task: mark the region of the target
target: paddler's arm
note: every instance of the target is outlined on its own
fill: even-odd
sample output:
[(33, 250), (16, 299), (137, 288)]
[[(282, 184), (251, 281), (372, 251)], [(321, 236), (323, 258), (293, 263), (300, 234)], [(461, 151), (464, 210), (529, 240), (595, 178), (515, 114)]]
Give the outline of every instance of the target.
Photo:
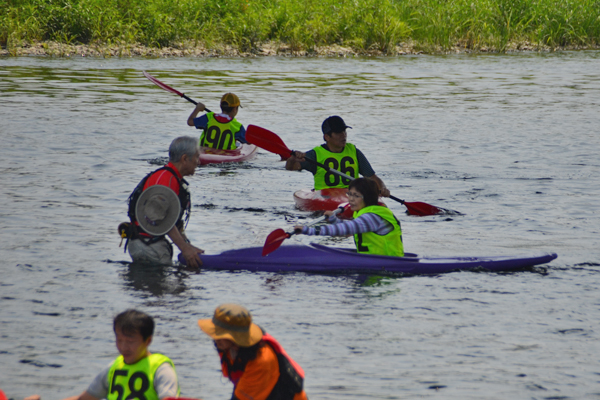
[(205, 110), (205, 106), (202, 102), (198, 102), (196, 106), (188, 118), (187, 123), (190, 126), (195, 126), (194, 124), (194, 120), (200, 112), (201, 112)]
[(303, 153), (299, 151), (294, 151), (290, 157), (286, 160), (286, 170), (301, 170), (302, 168), (300, 163), (304, 161), (305, 161), (305, 153)]
[(198, 248), (192, 245), (187, 241), (178, 228), (175, 225), (167, 234), (176, 246), (178, 247), (186, 261), (186, 266), (193, 268), (198, 268), (202, 265), (202, 261), (200, 258), (198, 253), (204, 253), (204, 250)]
[(365, 213), (357, 218), (349, 221), (343, 221), (339, 220), (338, 223), (328, 224), (330, 225), (317, 226), (313, 228), (308, 226), (295, 226), (294, 234), (300, 234), (322, 236), (351, 236), (359, 233), (374, 232), (378, 232), (379, 229), (387, 227), (386, 223), (392, 226), (390, 224), (378, 215), (371, 213)]
[(380, 191), (380, 195), (384, 197), (388, 197), (390, 196), (390, 192), (387, 188), (386, 186), (380, 178), (375, 174), (367, 178), (373, 180), (378, 184), (378, 186)]

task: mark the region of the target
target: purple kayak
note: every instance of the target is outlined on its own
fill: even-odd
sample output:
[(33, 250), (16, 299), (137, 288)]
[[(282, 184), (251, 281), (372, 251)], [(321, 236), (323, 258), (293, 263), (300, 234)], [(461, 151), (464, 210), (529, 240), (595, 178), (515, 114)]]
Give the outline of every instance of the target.
[[(404, 257), (398, 257), (358, 254), (352, 249), (333, 248), (313, 243), (309, 246), (301, 245), (284, 245), (264, 258), (262, 254), (262, 247), (257, 247), (229, 250), (217, 255), (201, 255), (204, 270), (226, 270), (231, 271), (238, 270), (274, 272), (297, 272), (346, 274), (351, 273), (386, 274), (408, 274), (412, 275), (445, 273), (463, 270), (508, 271), (521, 269), (547, 263), (558, 257), (555, 253), (541, 253), (528, 255), (479, 257), (419, 257), (415, 254), (406, 253)], [(178, 258), (181, 263), (186, 264), (180, 253)]]

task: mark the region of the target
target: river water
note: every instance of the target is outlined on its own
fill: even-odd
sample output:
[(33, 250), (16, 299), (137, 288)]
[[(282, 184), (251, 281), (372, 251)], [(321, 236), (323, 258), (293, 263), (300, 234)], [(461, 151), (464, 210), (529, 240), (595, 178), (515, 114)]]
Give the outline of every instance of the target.
[[(151, 350), (168, 354), (175, 362), (184, 396), (209, 400), (230, 397), (231, 385), (220, 376), (218, 359), (210, 340), (198, 330), (196, 319), (210, 317), (217, 304), (239, 301), (252, 311), (256, 322), (277, 338), (306, 371), (305, 389), (311, 399), (569, 399), (600, 398), (600, 201), (600, 52), (566, 52), (544, 54), (408, 56), (390, 58), (118, 59), (21, 57), (0, 59), (1, 202), (0, 215), (0, 388), (16, 399), (35, 393), (51, 400), (82, 392), (99, 370), (117, 355), (111, 326), (114, 314), (134, 306), (156, 317), (157, 327)], [(185, 124), (193, 105), (151, 84), (141, 73), (145, 71), (215, 110), (224, 91), (237, 92), (243, 106), (237, 118), (245, 125), (252, 123), (276, 132), (291, 149), (307, 150), (321, 143), (320, 123), (329, 115), (339, 114), (350, 124), (349, 140), (362, 150), (395, 196), (460, 211), (462, 216), (407, 217), (401, 204), (389, 204), (401, 220), (406, 250), (423, 255), (503, 255), (556, 252), (559, 258), (544, 266), (511, 274), (460, 272), (436, 276), (380, 277), (204, 271), (196, 275), (173, 268), (140, 268), (132, 265), (120, 246), (116, 226), (126, 219), (126, 198), (139, 179), (166, 160), (168, 145), (175, 136), (199, 134)], [(293, 208), (292, 192), (312, 184), (310, 173), (285, 171), (278, 157), (262, 150), (254, 160), (240, 165), (201, 166), (190, 180), (194, 206), (187, 232), (193, 243), (212, 254), (239, 247), (261, 246), (270, 231), (313, 217)], [(351, 239), (319, 241), (351, 247)], [(315, 238), (299, 237), (288, 242), (309, 242)]]

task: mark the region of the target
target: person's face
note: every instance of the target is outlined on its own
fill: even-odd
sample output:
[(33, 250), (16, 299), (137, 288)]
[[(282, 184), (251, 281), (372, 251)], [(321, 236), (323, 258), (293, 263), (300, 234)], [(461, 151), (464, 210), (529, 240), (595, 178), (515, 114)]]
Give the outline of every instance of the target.
[(148, 347), (152, 340), (152, 336), (144, 340), (140, 333), (130, 334), (124, 334), (119, 327), (115, 328), (116, 342), (116, 346), (119, 352), (124, 358), (124, 362), (127, 364), (134, 364), (148, 354)]
[(182, 163), (182, 167), (180, 173), (185, 176), (193, 175), (199, 163), (199, 157), (200, 153), (198, 148), (194, 155), (195, 156), (190, 157), (186, 154), (183, 155), (181, 159)]
[(353, 187), (354, 188), (349, 189), (347, 193), (348, 198), (350, 206), (352, 211), (358, 211), (365, 207), (366, 205), (364, 201), (363, 195), (359, 192)]
[(215, 342), (217, 348), (221, 351), (225, 351), (233, 349), (235, 350), (239, 347), (232, 341), (227, 339), (216, 339)]
[(345, 146), (347, 139), (347, 134), (345, 129), (341, 132), (337, 133), (333, 132), (329, 135), (324, 135), (326, 141), (331, 151), (332, 150), (336, 150), (332, 152), (341, 152)]

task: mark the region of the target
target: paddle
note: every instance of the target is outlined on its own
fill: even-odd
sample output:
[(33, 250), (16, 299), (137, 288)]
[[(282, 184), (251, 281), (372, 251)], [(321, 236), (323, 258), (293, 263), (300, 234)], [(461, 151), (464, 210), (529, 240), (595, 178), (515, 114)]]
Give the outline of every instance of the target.
[[(246, 140), (250, 143), (254, 144), (268, 151), (279, 155), (285, 159), (289, 158), (294, 152), (288, 148), (279, 136), (272, 132), (264, 128), (253, 125), (249, 125), (246, 131)], [(422, 202), (408, 202), (391, 195), (389, 197), (407, 207), (407, 211), (409, 215), (425, 216), (443, 214), (461, 214), (459, 212), (438, 207)], [(309, 162), (320, 167), (345, 179), (354, 180), (353, 177), (331, 168), (314, 160), (309, 158), (304, 158)]]
[[(187, 100), (195, 105), (198, 103), (184, 94), (171, 87), (167, 85), (155, 78), (147, 72), (143, 71), (143, 75), (156, 85), (165, 90), (173, 93)], [(208, 108), (204, 108), (206, 112), (211, 112)]]
[[(271, 253), (279, 248), (284, 240), (289, 238), (296, 233), (294, 231), (286, 232), (280, 228), (270, 233), (267, 237), (264, 244), (262, 252), (263, 257)], [(326, 220), (329, 217), (324, 215), (306, 224), (305, 226), (310, 226)], [(344, 209), (350, 205), (346, 204), (345, 206), (338, 207), (334, 212), (334, 214), (338, 214), (344, 211)]]

